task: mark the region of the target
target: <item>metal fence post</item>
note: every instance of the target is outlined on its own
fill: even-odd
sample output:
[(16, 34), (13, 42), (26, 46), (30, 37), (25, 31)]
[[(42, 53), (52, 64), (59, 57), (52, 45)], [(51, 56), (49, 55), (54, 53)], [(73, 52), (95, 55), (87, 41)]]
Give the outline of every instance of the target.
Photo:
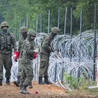
[(42, 14), (40, 14), (40, 32), (42, 32)]
[(38, 32), (38, 17), (37, 15), (36, 22), (36, 32)]
[(96, 46), (97, 48), (96, 39), (96, 3), (94, 6), (94, 55), (93, 60), (94, 64), (93, 69), (93, 78), (94, 82), (96, 78), (96, 74), (95, 70), (96, 66), (95, 61), (97, 51)]
[(58, 27), (59, 29), (60, 21), (60, 8), (58, 8)]
[(50, 9), (48, 12), (48, 35), (50, 31)]
[(66, 36), (66, 29), (67, 17), (67, 8), (66, 6), (65, 15), (64, 26), (64, 33)]

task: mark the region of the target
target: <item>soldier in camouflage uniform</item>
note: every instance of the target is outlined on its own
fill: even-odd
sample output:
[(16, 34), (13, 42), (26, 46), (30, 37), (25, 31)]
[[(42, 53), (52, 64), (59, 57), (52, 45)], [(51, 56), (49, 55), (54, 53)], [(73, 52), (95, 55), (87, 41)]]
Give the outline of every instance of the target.
[[(44, 40), (43, 41), (41, 49), (40, 63), (39, 76), (39, 84), (45, 84), (43, 83), (50, 84), (52, 83), (48, 80), (48, 71), (49, 61), (49, 57), (52, 50), (51, 46), (50, 45), (54, 38), (59, 32), (59, 29), (57, 27), (53, 27), (51, 30), (51, 31), (50, 35), (46, 36)], [(43, 76), (44, 78), (44, 83), (42, 80)]]
[(11, 35), (13, 34), (9, 32), (11, 31), (8, 31), (9, 26), (7, 22), (2, 22), (1, 25), (1, 29), (2, 31), (0, 33), (0, 86), (2, 86), (3, 72), (3, 65), (6, 71), (5, 76), (6, 80), (6, 84), (9, 85), (10, 85), (10, 79), (11, 73), (12, 61), (12, 57), (11, 59), (12, 55), (12, 50), (13, 48), (15, 52), (17, 50), (16, 47), (15, 39), (13, 35)]
[(35, 44), (34, 40), (36, 36), (36, 35), (35, 31), (31, 30), (30, 30), (27, 35), (27, 37), (23, 44), (23, 49), (21, 55), (21, 65), (22, 69), (20, 81), (20, 93), (26, 94), (30, 94), (29, 93), (26, 89), (28, 85), (30, 85), (31, 82), (33, 78), (33, 70), (32, 66), (33, 62), (32, 63), (34, 50)]
[[(27, 27), (23, 26), (20, 28), (21, 37), (19, 39), (18, 46), (18, 50), (20, 53), (21, 54), (23, 48), (22, 47), (24, 40), (26, 39), (28, 30)], [(17, 81), (14, 81), (14, 83), (18, 88), (19, 86), (20, 81), (21, 69), (21, 56), (20, 54), (18, 65), (19, 63), (18, 70)], [(15, 59), (16, 61), (18, 60), (16, 59)]]

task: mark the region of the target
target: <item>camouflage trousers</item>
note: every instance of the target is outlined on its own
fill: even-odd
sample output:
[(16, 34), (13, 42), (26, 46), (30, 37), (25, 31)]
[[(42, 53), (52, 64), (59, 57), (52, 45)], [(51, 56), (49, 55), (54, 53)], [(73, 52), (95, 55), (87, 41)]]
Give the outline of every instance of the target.
[(39, 73), (39, 77), (48, 76), (48, 72), (49, 62), (49, 55), (48, 55), (41, 53), (40, 60), (40, 64)]
[(20, 78), (21, 76), (22, 69), (21, 64), (21, 58), (19, 58), (18, 66), (18, 70), (17, 77)]
[(20, 82), (20, 86), (25, 86), (23, 85), (27, 86), (31, 84), (33, 77), (33, 67), (32, 66), (33, 62), (31, 60), (27, 60), (29, 61), (25, 63), (21, 63), (21, 69), (22, 69), (21, 73)]
[(11, 56), (12, 58), (12, 54), (11, 53), (7, 54), (2, 53), (4, 54), (0, 53), (0, 79), (3, 79), (3, 66), (5, 68), (6, 72), (5, 71), (5, 76), (6, 78), (10, 78), (11, 74), (12, 60)]

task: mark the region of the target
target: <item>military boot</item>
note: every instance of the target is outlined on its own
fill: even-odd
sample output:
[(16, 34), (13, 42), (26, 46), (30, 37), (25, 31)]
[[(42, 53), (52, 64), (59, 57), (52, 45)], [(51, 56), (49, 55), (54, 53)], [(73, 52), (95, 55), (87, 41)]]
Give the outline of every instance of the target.
[(17, 76), (17, 83), (20, 84), (20, 76)]
[(43, 79), (42, 81), (42, 77), (39, 77), (39, 84), (44, 84)]
[(6, 78), (6, 84), (9, 85), (10, 85), (10, 78)]
[(44, 76), (44, 80), (46, 84), (53, 84), (48, 80), (48, 76)]
[(14, 81), (14, 83), (18, 88), (19, 86), (19, 82), (18, 81)]
[(33, 88), (32, 81), (29, 86), (30, 90), (31, 89)]
[(20, 85), (20, 93), (22, 93), (22, 85)]
[(17, 81), (14, 81), (14, 84), (18, 87), (19, 87), (20, 81), (20, 77), (17, 77)]
[(2, 86), (2, 79), (0, 79), (0, 86)]
[(23, 85), (20, 89), (20, 93), (25, 94), (31, 94), (25, 89), (28, 87), (24, 85), (24, 87)]

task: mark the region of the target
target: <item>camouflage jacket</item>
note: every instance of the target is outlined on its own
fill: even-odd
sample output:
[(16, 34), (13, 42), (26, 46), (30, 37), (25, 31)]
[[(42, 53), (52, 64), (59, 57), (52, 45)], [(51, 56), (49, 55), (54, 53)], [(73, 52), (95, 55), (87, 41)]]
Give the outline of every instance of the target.
[(16, 46), (16, 42), (14, 37), (12, 33), (9, 32), (5, 33), (1, 32), (0, 35), (0, 53), (6, 53), (4, 54), (12, 53), (12, 49), (14, 49), (15, 52), (17, 50)]
[(24, 63), (28, 62), (28, 61), (33, 59), (33, 55), (34, 51), (35, 43), (34, 41), (31, 42), (26, 39), (23, 44), (23, 49), (21, 55), (22, 60)]
[(43, 41), (41, 49), (41, 53), (43, 53), (47, 55), (50, 55), (51, 50), (52, 52), (51, 46), (51, 42), (53, 41), (53, 37), (52, 39), (51, 34), (46, 36), (45, 37)]
[(23, 48), (23, 44), (24, 40), (25, 40), (23, 36), (22, 35), (19, 39), (18, 46), (18, 51), (21, 52)]

